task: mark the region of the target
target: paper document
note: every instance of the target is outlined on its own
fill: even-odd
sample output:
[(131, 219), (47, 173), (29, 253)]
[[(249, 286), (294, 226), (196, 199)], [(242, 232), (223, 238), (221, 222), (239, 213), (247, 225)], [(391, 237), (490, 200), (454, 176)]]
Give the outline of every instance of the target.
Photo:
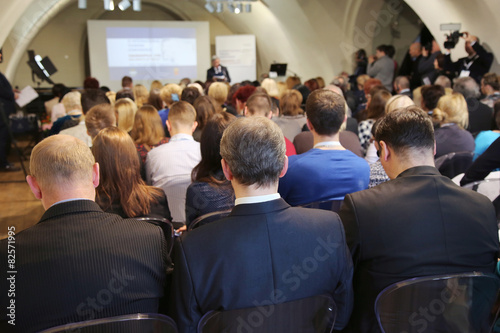
[(35, 99), (39, 96), (37, 92), (30, 86), (26, 86), (25, 88), (20, 91), (19, 96), (16, 100), (16, 103), (21, 107), (23, 107)]

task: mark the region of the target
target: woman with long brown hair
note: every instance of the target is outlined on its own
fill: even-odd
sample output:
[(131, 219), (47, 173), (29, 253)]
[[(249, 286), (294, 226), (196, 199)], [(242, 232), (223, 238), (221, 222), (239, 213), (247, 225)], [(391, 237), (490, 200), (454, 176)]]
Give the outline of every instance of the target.
[(230, 123), (236, 119), (236, 117), (226, 112), (214, 114), (207, 123), (201, 135), (200, 149), (202, 158), (200, 162), (192, 171), (192, 179), (193, 183), (189, 185), (186, 195), (186, 227), (197, 217), (211, 212), (229, 209), (234, 206), (234, 193), (230, 183), (225, 177), (222, 170), (220, 151), (220, 142), (224, 131)]
[(149, 151), (154, 148), (169, 141), (169, 138), (165, 137), (165, 133), (162, 126), (161, 119), (156, 109), (150, 105), (144, 105), (139, 108), (135, 116), (134, 124), (130, 134), (141, 157), (142, 163), (145, 163), (146, 158)]
[(171, 220), (171, 216), (165, 194), (161, 189), (146, 185), (140, 174), (140, 161), (134, 144), (131, 138), (125, 131), (115, 127), (107, 127), (99, 132), (93, 141), (92, 150), (96, 161), (99, 165), (100, 183), (96, 190), (97, 194), (96, 201), (104, 211), (117, 214), (125, 218), (130, 217), (151, 216), (162, 217)]

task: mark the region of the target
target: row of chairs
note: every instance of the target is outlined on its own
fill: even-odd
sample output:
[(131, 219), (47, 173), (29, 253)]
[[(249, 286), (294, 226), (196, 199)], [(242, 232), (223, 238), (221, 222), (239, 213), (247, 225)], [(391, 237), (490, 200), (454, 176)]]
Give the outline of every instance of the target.
[[(420, 277), (396, 283), (386, 288), (378, 295), (375, 305), (375, 312), (382, 333), (405, 332), (411, 333), (422, 332), (453, 332), (486, 333), (493, 332), (500, 310), (500, 279), (495, 276), (474, 272), (461, 274)], [(204, 315), (198, 325), (198, 333), (226, 332), (230, 333), (243, 332), (267, 333), (276, 332), (332, 332), (336, 317), (337, 308), (330, 295), (319, 295), (289, 302), (249, 308), (221, 311), (211, 311)], [(42, 331), (41, 333), (79, 332), (84, 333), (107, 332), (122, 332), (177, 333), (176, 323), (170, 317), (160, 314), (132, 314), (109, 318), (105, 318), (63, 325)]]

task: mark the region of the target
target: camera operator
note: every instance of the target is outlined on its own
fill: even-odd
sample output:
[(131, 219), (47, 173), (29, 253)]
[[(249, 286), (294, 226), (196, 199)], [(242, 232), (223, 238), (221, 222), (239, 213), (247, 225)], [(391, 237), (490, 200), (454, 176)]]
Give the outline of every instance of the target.
[(451, 62), (450, 49), (453, 48), (456, 41), (450, 43), (450, 39), (453, 40), (453, 34), (448, 37), (448, 41), (445, 44), (445, 65), (444, 69), (454, 72), (460, 77), (465, 77), (469, 76), (475, 79), (478, 84), (480, 84), (482, 76), (489, 71), (493, 61), (493, 54), (487, 51), (480, 45), (479, 40), (476, 36), (471, 35), (467, 32), (463, 32), (459, 36), (465, 39), (465, 49), (469, 57), (460, 58), (457, 62)]

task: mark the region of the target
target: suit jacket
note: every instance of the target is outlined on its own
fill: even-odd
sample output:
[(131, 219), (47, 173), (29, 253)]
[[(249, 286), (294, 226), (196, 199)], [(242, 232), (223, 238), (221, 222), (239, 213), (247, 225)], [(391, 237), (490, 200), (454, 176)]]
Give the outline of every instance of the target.
[(216, 74), (215, 69), (216, 68), (212, 67), (207, 70), (207, 81), (212, 81), (214, 77), (214, 76), (223, 74), (224, 75), (226, 79), (225, 81), (227, 82), (231, 82), (231, 80), (227, 68), (223, 66), (219, 66), (221, 67), (221, 73), (217, 74)]
[[(103, 212), (95, 202), (88, 200), (77, 200), (57, 204), (49, 208), (44, 214), (38, 224), (21, 232), (15, 236), (15, 282), (16, 328), (23, 332), (32, 332), (67, 323), (140, 312), (158, 312), (159, 302), (164, 293), (167, 270), (170, 266), (165, 238), (161, 228), (149, 223), (132, 219), (123, 219), (117, 215)], [(1, 260), (7, 261), (7, 240), (2, 240), (0, 244)], [(6, 269), (2, 269), (0, 287), (3, 292), (7, 291)], [(5, 310), (9, 300), (3, 294), (0, 303)], [(3, 310), (0, 320), (9, 319)]]
[(477, 134), (481, 131), (484, 131), (492, 129), (492, 124), (495, 120), (493, 116), (493, 109), (486, 105), (482, 103), (477, 99), (473, 98), (467, 98), (466, 101), (468, 106), (469, 118), (469, 124), (467, 130), (473, 134)]
[(393, 89), (392, 84), (394, 76), (394, 71), (395, 67), (393, 59), (386, 55), (380, 58), (371, 64), (369, 64), (367, 70), (367, 74), (374, 78), (379, 79), (386, 88), (390, 91)]
[[(470, 71), (469, 76), (475, 79), (478, 84), (482, 83), (481, 82), (482, 76), (488, 72), (493, 62), (493, 54), (486, 51), (477, 41), (472, 47), (475, 51), (477, 53), (477, 57), (472, 64), (468, 70)], [(444, 69), (454, 72), (456, 76), (459, 76), (462, 70), (467, 70), (466, 65), (469, 62), (468, 57), (464, 57), (453, 63), (451, 60), (450, 54), (445, 56), (445, 64)]]
[(497, 221), (492, 203), (484, 196), (470, 190), (458, 187), (449, 179), (440, 175), (436, 168), (428, 166), (419, 166), (404, 171), (396, 179), (379, 185), (371, 189), (347, 195), (341, 208), (340, 215), (345, 228), (348, 245), (353, 256), (355, 305), (349, 326), (348, 332), (379, 332), (374, 312), (374, 304), (377, 294), (390, 284), (413, 277), (473, 271), (488, 273), (494, 272), (498, 256), (499, 246)]
[(181, 237), (176, 249), (173, 291), (175, 303), (173, 315), (181, 332), (196, 332), (197, 325), (202, 315), (211, 310), (247, 308), (265, 304), (285, 302), (321, 294), (330, 294), (334, 299), (338, 308), (336, 328), (341, 328), (346, 324), (351, 312), (352, 302), (352, 265), (350, 255), (345, 243), (344, 232), (337, 214), (333, 212), (302, 208), (291, 208), (282, 198), (262, 203), (236, 205), (228, 217), (191, 231)]

